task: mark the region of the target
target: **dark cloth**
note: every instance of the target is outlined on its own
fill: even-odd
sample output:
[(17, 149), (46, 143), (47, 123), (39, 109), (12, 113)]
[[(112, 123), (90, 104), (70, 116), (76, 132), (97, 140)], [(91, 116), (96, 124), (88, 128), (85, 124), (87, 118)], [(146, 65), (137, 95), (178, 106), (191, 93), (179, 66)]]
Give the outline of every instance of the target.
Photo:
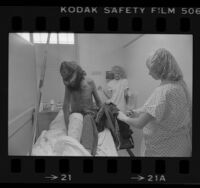
[(119, 127), (119, 133), (120, 145), (119, 149), (129, 149), (134, 148), (134, 144), (132, 136), (133, 132), (130, 128), (128, 124), (124, 123), (123, 121), (117, 120)]
[(118, 150), (119, 149), (129, 149), (134, 147), (132, 136), (133, 131), (130, 129), (129, 125), (117, 119), (118, 114), (119, 110), (116, 106), (115, 104), (111, 103), (109, 104), (104, 104), (101, 108), (97, 114), (95, 121), (96, 121), (97, 129), (99, 132), (104, 130), (104, 128), (108, 128), (110, 130), (113, 137), (113, 139)]
[(91, 151), (91, 154), (93, 155), (97, 154), (96, 153), (98, 142), (98, 132), (96, 126), (95, 120), (94, 119), (94, 115), (92, 114), (86, 114), (83, 118), (83, 125), (82, 134), (80, 142), (87, 150)]
[(119, 110), (117, 109), (115, 105), (111, 104), (104, 104), (101, 108), (97, 114), (95, 121), (96, 121), (97, 130), (100, 132), (107, 128), (111, 131), (111, 134), (114, 140), (116, 146), (119, 146), (118, 130), (118, 126), (116, 121), (118, 113)]
[(112, 104), (104, 104), (99, 110), (99, 111), (96, 110), (88, 111), (84, 113), (82, 111), (83, 117), (83, 126), (81, 139), (81, 143), (86, 149), (90, 150), (92, 155), (95, 156), (97, 150), (98, 140), (98, 133), (103, 131), (106, 127), (107, 128), (109, 129), (113, 138), (115, 145), (117, 149), (129, 149), (134, 147), (134, 144), (132, 138), (132, 133), (133, 133), (128, 124), (125, 123), (117, 119), (118, 114), (119, 110), (115, 105), (111, 103)]
[(96, 153), (98, 142), (98, 131), (96, 125), (95, 118), (98, 111), (98, 109), (96, 106), (93, 108), (85, 108), (82, 110), (78, 111), (78, 110), (70, 112), (72, 113), (76, 112), (77, 113), (81, 113), (83, 116), (83, 125), (81, 139), (80, 137), (80, 142), (86, 149), (90, 151), (91, 155), (95, 155)]

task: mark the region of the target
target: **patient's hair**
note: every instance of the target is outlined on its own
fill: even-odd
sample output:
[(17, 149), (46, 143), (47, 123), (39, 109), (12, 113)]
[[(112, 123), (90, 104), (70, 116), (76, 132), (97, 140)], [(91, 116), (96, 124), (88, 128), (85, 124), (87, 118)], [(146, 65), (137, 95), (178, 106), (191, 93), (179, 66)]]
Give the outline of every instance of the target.
[(60, 69), (60, 73), (61, 73), (63, 69), (67, 69), (68, 73), (69, 73), (67, 77), (66, 76), (65, 81), (69, 81), (76, 72), (76, 77), (74, 82), (68, 85), (68, 88), (71, 90), (76, 90), (80, 89), (80, 86), (81, 82), (84, 78), (86, 74), (86, 72), (78, 65), (77, 64), (75, 61), (63, 61), (61, 64)]

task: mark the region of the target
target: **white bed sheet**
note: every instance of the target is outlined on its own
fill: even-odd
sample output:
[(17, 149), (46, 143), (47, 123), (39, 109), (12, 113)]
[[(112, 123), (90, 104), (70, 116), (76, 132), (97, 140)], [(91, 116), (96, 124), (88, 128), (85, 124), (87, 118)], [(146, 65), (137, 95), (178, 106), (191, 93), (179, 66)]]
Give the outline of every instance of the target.
[[(32, 149), (32, 155), (37, 156), (91, 156), (91, 154), (82, 146), (78, 140), (66, 134), (66, 129), (64, 120), (63, 111), (61, 110), (53, 121), (50, 123), (49, 130), (47, 130), (43, 131), (37, 140)], [(105, 129), (105, 130), (99, 133), (98, 136), (98, 144), (97, 149), (96, 156), (100, 157), (107, 156), (118, 156), (118, 153), (115, 146), (112, 135), (108, 129)]]

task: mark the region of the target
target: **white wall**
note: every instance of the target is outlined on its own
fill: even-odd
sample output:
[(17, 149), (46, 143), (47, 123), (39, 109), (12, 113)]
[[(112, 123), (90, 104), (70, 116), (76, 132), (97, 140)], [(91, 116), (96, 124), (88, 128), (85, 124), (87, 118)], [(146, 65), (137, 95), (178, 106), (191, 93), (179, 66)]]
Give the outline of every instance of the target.
[(9, 121), (8, 144), (8, 154), (11, 155), (22, 155), (20, 156), (26, 155), (29, 153), (30, 153), (32, 147), (33, 129), (33, 124), (32, 117), (34, 108), (29, 108), (29, 109), (16, 118), (10, 122)]
[(37, 81), (38, 79), (39, 81), (40, 77), (41, 66), (44, 60), (45, 50), (47, 51), (47, 63), (44, 81), (44, 85), (42, 91), (42, 101), (45, 102), (50, 102), (51, 99), (53, 99), (57, 102), (63, 102), (64, 96), (64, 87), (63, 82), (61, 78), (59, 70), (60, 68), (60, 63), (65, 60), (66, 61), (77, 61), (78, 63), (78, 59), (77, 52), (78, 54), (77, 45), (61, 45), (53, 44), (49, 45), (41, 44), (36, 44), (35, 47), (36, 54), (37, 70)]
[(35, 69), (35, 61), (34, 48), (32, 44), (23, 39), (19, 36), (16, 34), (10, 34), (9, 37), (9, 102), (8, 100), (9, 106), (9, 120), (13, 119), (14, 118), (29, 108), (35, 105), (36, 95), (36, 85), (35, 78), (36, 80)]
[(8, 127), (8, 149), (9, 155), (25, 155), (30, 149), (32, 141), (32, 117), (33, 111), (35, 107), (36, 101), (36, 69), (34, 49), (33, 45), (20, 37), (16, 34), (9, 34), (9, 92), (8, 103), (9, 107), (8, 120), (9, 118)]

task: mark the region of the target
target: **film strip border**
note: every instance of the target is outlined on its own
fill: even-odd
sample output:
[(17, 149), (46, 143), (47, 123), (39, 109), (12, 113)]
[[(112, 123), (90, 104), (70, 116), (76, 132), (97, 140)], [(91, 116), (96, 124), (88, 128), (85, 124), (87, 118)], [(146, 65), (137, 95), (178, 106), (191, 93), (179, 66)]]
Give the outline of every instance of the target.
[(141, 183), (139, 182), (148, 183), (186, 183), (188, 178), (192, 175), (191, 168), (190, 160), (184, 159), (176, 159), (172, 161), (169, 161), (165, 159), (159, 159), (145, 158), (145, 160), (136, 158), (136, 159), (127, 157), (123, 158), (68, 158), (60, 158), (54, 157), (50, 158), (44, 157), (29, 158), (11, 157), (10, 161), (9, 172), (15, 177), (14, 180), (18, 180), (20, 182), (22, 177), (24, 178), (24, 182), (38, 181), (47, 182), (51, 181), (56, 182), (66, 182), (70, 183), (79, 182), (89, 182), (91, 183), (96, 182), (103, 183), (107, 182), (120, 183)]
[(33, 23), (35, 24), (31, 24), (29, 19), (28, 23), (22, 17), (18, 16), (12, 17), (10, 28), (12, 32), (28, 31), (27, 30), (43, 32), (51, 30), (58, 30), (61, 32), (68, 32), (72, 31), (81, 32), (123, 32), (125, 31), (130, 32), (134, 32), (144, 33), (144, 31), (147, 33), (152, 32), (163, 33), (167, 32), (168, 33), (173, 33), (176, 31), (182, 33), (191, 33), (193, 25), (191, 19), (187, 17), (183, 17), (176, 19), (172, 18), (168, 18), (160, 16), (150, 19), (145, 19), (141, 17), (136, 16), (131, 18), (129, 17), (126, 18), (126, 22), (124, 22), (124, 18), (111, 16), (104, 19), (100, 17), (96, 17), (96, 19), (92, 17), (88, 16), (80, 17), (75, 16), (73, 17), (61, 17), (57, 23), (57, 25), (54, 21), (54, 26), (50, 19), (45, 18), (47, 17), (41, 16), (34, 18)]
[[(66, 8), (64, 7), (50, 7), (47, 9), (40, 7), (20, 7), (17, 9), (10, 9), (6, 7), (7, 10), (10, 15), (7, 15), (7, 20), (3, 19), (3, 21), (8, 21), (10, 25), (8, 29), (14, 32), (23, 31), (37, 31), (41, 32), (46, 31), (56, 31), (71, 32), (69, 31), (78, 32), (101, 32), (117, 32), (146, 33), (185, 33), (189, 33), (193, 31), (200, 32), (200, 28), (197, 26), (199, 21), (200, 12), (200, 8), (195, 7), (191, 8), (187, 8), (175, 7), (171, 8), (163, 7), (159, 7), (155, 8), (156, 14), (151, 13), (152, 7), (131, 7), (136, 9), (133, 14), (120, 13), (112, 14), (107, 14), (103, 11), (105, 7), (98, 7), (94, 14), (92, 10), (96, 7), (78, 7), (85, 9), (91, 13), (76, 13), (76, 7), (71, 7), (73, 13), (69, 13), (61, 10)], [(37, 8), (37, 14), (34, 12)], [(23, 10), (20, 12), (19, 10)]]
[[(139, 182), (156, 183), (189, 183), (198, 182), (198, 176), (194, 170), (198, 161), (199, 160), (173, 158), (138, 158), (93, 158), (43, 157), (20, 157), (14, 156), (12, 157), (7, 157), (6, 161), (2, 158), (5, 163), (2, 168), (6, 174), (10, 174), (8, 178), (11, 182), (47, 182), (51, 181), (60, 182), (96, 182), (103, 183), (107, 182), (120, 183), (135, 183)], [(4, 29), (8, 32), (47, 32), (51, 31), (85, 33), (139, 33), (182, 34), (200, 33), (199, 20), (197, 16), (190, 17), (186, 16), (151, 16), (147, 15), (137, 16), (118, 16), (98, 15), (94, 16), (78, 15), (65, 16), (57, 15), (55, 17), (48, 12), (46, 16), (42, 15), (45, 13), (39, 13), (37, 17), (33, 13), (28, 16), (28, 9), (24, 15), (14, 12), (7, 16), (2, 22), (7, 24)], [(197, 42), (195, 44), (197, 47)], [(198, 49), (196, 49), (197, 54)], [(198, 150), (196, 149), (194, 153)]]
[[(152, 167), (152, 172), (156, 174), (165, 174), (166, 172), (166, 161), (162, 159), (158, 159), (156, 160), (155, 161), (155, 165), (153, 169)], [(127, 157), (127, 159), (130, 163), (130, 169), (131, 173), (135, 173), (138, 174), (142, 173), (142, 161), (138, 159), (133, 159), (129, 160)], [(16, 157), (15, 159), (11, 159), (11, 163), (10, 170), (13, 173), (20, 173), (22, 172), (24, 167), (23, 163), (20, 159)], [(190, 169), (189, 160), (180, 160), (177, 167), (176, 172), (177, 173), (184, 174), (188, 174), (190, 173)], [(46, 160), (41, 158), (37, 159), (38, 158), (34, 159), (34, 165), (35, 163), (34, 172), (37, 173), (45, 173), (46, 165)], [(107, 168), (105, 169), (107, 173), (117, 173), (118, 169), (118, 164), (117, 159), (109, 159), (105, 160)], [(83, 159), (82, 167), (82, 171), (85, 173), (93, 173), (94, 171), (94, 165), (95, 161), (92, 159)], [(59, 169), (58, 169), (60, 173), (69, 173), (70, 171), (70, 160), (68, 159), (61, 159), (58, 161), (59, 165), (58, 164)]]

